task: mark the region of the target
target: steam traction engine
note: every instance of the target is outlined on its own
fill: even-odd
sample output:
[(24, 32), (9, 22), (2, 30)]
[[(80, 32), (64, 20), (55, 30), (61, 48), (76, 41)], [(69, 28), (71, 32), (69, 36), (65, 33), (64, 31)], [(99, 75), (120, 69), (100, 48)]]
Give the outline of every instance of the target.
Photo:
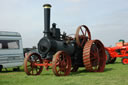
[[(67, 36), (66, 33), (61, 34), (59, 28), (56, 28), (56, 24), (54, 23), (53, 22), (51, 29), (50, 26), (50, 10), (51, 6), (50, 4), (46, 4), (42, 7), (44, 7), (44, 37), (41, 39), (40, 40), (38, 44), (38, 49), (39, 53), (35, 53), (35, 52), (27, 54), (24, 61), (24, 69), (27, 75), (39, 75), (42, 71), (44, 66), (45, 67), (47, 71), (50, 65), (51, 66), (53, 71), (56, 76), (65, 76), (70, 74), (70, 71), (74, 71), (75, 72), (80, 67), (85, 67), (87, 71), (94, 72), (103, 72), (104, 70), (106, 59), (105, 53), (104, 46), (99, 40), (91, 40), (91, 35), (89, 30), (87, 26), (83, 25), (79, 26), (76, 31), (76, 33), (74, 36), (74, 37)], [(71, 68), (72, 66), (72, 70)]]
[(106, 58), (106, 63), (114, 63), (115, 62), (117, 57), (118, 57), (122, 58), (121, 62), (124, 64), (128, 64), (128, 43), (123, 40), (119, 40), (119, 42), (115, 44), (117, 45), (114, 47), (105, 47), (106, 51), (107, 59)]

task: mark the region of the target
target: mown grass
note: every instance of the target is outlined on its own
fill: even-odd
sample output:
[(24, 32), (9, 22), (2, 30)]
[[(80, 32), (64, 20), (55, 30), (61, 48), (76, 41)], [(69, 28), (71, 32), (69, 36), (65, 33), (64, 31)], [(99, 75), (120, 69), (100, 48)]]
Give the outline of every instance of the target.
[(44, 70), (41, 74), (42, 75), (36, 76), (27, 76), (23, 70), (23, 68), (21, 68), (21, 71), (17, 72), (10, 71), (12, 70), (10, 68), (9, 71), (5, 71), (4, 69), (4, 71), (0, 73), (0, 85), (128, 85), (128, 65), (123, 65), (120, 60), (119, 58), (118, 58), (115, 64), (111, 64), (107, 65), (106, 64), (105, 71), (101, 73), (98, 73), (86, 72), (84, 68), (79, 68), (78, 72), (72, 73), (68, 76), (60, 77), (55, 76), (52, 71), (51, 69), (48, 71)]

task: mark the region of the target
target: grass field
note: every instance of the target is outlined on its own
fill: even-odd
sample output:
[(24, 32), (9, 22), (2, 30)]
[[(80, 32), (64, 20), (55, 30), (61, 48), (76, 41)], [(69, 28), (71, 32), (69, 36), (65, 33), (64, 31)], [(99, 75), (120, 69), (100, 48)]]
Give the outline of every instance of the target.
[(23, 68), (22, 67), (20, 72), (15, 72), (11, 71), (11, 69), (8, 70), (10, 71), (4, 71), (0, 73), (0, 85), (128, 85), (128, 65), (123, 65), (120, 60), (120, 58), (118, 58), (115, 64), (111, 64), (107, 65), (106, 64), (105, 71), (101, 73), (94, 73), (86, 72), (84, 68), (79, 68), (78, 72), (72, 73), (68, 76), (60, 77), (55, 76), (50, 68), (49, 72), (44, 70), (41, 74), (42, 75), (36, 76), (27, 76), (23, 70)]

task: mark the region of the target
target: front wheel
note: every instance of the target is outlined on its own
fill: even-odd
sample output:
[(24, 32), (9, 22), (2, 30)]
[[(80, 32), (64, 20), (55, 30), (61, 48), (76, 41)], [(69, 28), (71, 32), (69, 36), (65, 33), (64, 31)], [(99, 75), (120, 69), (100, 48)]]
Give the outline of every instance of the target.
[(123, 57), (125, 58), (121, 58), (123, 59), (121, 60), (124, 65), (128, 64), (128, 57)]
[(69, 55), (63, 51), (59, 51), (53, 56), (52, 65), (52, 69), (53, 71), (56, 76), (65, 76), (70, 74), (71, 68), (71, 59)]
[(25, 71), (27, 75), (39, 75), (42, 71), (43, 67), (41, 66), (36, 66), (35, 63), (39, 64), (43, 63), (40, 55), (36, 53), (31, 53), (27, 55), (24, 60), (24, 71)]

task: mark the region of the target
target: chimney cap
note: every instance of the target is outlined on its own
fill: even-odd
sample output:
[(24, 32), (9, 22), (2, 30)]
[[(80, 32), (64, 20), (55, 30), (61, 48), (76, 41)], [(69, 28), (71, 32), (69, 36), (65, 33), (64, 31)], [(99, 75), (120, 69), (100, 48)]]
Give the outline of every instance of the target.
[(43, 7), (46, 8), (50, 8), (53, 7), (49, 4), (44, 4)]

